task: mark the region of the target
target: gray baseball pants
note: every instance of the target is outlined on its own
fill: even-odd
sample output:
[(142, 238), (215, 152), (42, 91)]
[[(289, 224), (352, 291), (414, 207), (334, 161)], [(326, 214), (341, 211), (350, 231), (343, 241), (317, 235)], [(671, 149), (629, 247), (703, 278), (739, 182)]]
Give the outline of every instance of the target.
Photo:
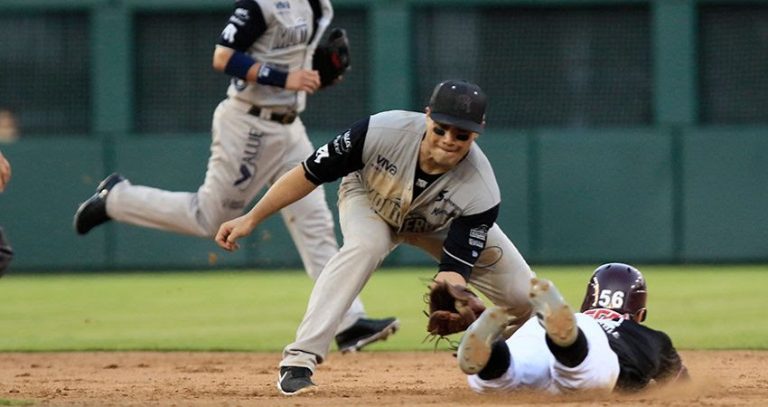
[[(385, 257), (401, 243), (407, 243), (421, 248), (436, 259), (440, 258), (447, 231), (418, 235), (397, 235), (391, 226), (375, 213), (365, 192), (360, 188), (347, 191), (339, 200), (340, 222), (344, 242), (339, 252), (331, 258), (317, 280), (311, 293), (306, 313), (297, 331), (296, 340), (284, 348), (281, 366), (303, 366), (312, 370), (326, 358), (339, 321), (347, 308), (361, 291), (374, 271), (378, 268)], [(494, 225), (489, 231), (486, 248), (481, 255), (472, 272), (469, 283), (489, 298), (494, 304), (524, 310), (530, 310), (528, 297), (531, 278), (534, 274), (515, 246), (498, 226)]]
[[(211, 150), (204, 182), (196, 192), (173, 192), (145, 186), (134, 185), (127, 181), (119, 183), (111, 190), (107, 198), (107, 212), (110, 217), (119, 222), (183, 234), (211, 238), (216, 234), (221, 223), (241, 215), (262, 189), (273, 183), (282, 175), (300, 163), (315, 151), (299, 118), (288, 126), (248, 114), (249, 104), (233, 99), (225, 99), (216, 108), (213, 119)], [(318, 188), (303, 199), (283, 209), (281, 214), (308, 273), (315, 280), (327, 262), (338, 250), (332, 215), (326, 202), (324, 188)], [(352, 325), (357, 319), (366, 316), (361, 299), (354, 297), (338, 317), (340, 331)]]

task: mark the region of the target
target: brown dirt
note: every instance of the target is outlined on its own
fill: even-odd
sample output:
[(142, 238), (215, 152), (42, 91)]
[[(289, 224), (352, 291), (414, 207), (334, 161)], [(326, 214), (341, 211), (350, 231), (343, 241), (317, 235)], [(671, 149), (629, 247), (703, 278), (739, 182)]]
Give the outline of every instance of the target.
[(328, 361), (320, 366), (314, 377), (318, 387), (314, 393), (290, 397), (280, 395), (275, 386), (280, 355), (273, 353), (102, 352), (62, 353), (0, 353), (0, 406), (9, 401), (29, 401), (42, 406), (386, 406), (465, 406), (526, 405), (607, 406), (615, 404), (654, 406), (745, 406), (764, 405), (768, 399), (768, 351), (682, 351), (682, 355), (695, 380), (688, 385), (672, 389), (652, 389), (634, 395), (613, 395), (606, 399), (585, 395), (553, 397), (521, 392), (509, 395), (480, 395), (470, 392), (449, 351), (434, 352), (366, 352), (349, 355), (331, 354)]

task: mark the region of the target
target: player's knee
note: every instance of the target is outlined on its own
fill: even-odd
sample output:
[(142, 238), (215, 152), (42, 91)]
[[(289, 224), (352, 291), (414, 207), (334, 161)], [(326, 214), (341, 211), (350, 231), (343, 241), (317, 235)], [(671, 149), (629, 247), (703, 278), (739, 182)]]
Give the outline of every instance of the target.
[(377, 262), (381, 261), (388, 253), (390, 249), (388, 243), (379, 240), (369, 239), (369, 240), (353, 242), (345, 241), (341, 249), (341, 251), (348, 253), (352, 253), (367, 257)]
[(208, 238), (212, 238), (216, 235), (221, 224), (229, 220), (225, 217), (219, 216), (215, 216), (211, 217), (210, 215), (206, 216), (206, 214), (199, 210), (198, 210), (196, 218), (196, 233), (199, 237)]

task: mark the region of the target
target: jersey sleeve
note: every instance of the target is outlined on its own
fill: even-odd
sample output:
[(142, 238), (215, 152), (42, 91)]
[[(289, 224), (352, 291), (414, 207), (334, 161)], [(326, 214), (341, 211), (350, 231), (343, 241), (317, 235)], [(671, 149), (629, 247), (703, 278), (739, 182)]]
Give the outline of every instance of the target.
[(667, 334), (630, 320), (623, 320), (615, 330), (619, 335), (607, 335), (611, 349), (618, 355), (620, 371), (616, 385), (616, 389), (620, 391), (636, 391), (644, 388), (653, 380), (660, 384), (668, 384), (678, 380), (684, 380), (688, 378), (687, 370), (683, 365), (680, 357)]
[(256, 40), (266, 31), (267, 27), (265, 19), (262, 10), (256, 2), (252, 0), (236, 0), (234, 10), (229, 18), (228, 23), (222, 32), (219, 37), (218, 44), (239, 51), (243, 52), (247, 51)]
[(370, 116), (353, 124), (350, 129), (339, 135), (330, 142), (320, 147), (302, 163), (305, 170), (305, 175), (307, 179), (316, 185), (336, 180), (352, 172), (362, 169), (364, 165), (362, 160), (363, 148), (368, 129)]
[(459, 217), (452, 221), (443, 248), (443, 254), (439, 266), (439, 271), (455, 271), (468, 279), (472, 269), (480, 254), (484, 250), (487, 240), (488, 231), (493, 225), (497, 218), (499, 211), (499, 205), (496, 205), (489, 210), (476, 214)]
[(674, 347), (670, 338), (666, 333), (659, 332), (660, 349), (659, 366), (652, 378), (658, 383), (663, 385), (670, 384), (680, 381), (685, 381), (689, 379), (687, 368), (683, 364), (682, 359)]

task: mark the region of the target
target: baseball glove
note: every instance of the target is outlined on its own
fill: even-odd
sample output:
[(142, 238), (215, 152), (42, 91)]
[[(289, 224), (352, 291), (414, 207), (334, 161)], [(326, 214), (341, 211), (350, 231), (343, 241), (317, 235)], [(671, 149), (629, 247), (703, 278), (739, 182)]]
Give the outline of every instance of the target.
[(318, 71), (321, 79), (321, 88), (329, 86), (337, 82), (341, 77), (350, 67), (349, 43), (346, 31), (342, 28), (335, 28), (331, 30), (328, 40), (325, 43), (318, 46), (313, 56), (313, 69)]
[(464, 331), (474, 322), (485, 309), (483, 302), (468, 288), (444, 282), (435, 282), (429, 293), (429, 310), (427, 331), (432, 335), (445, 336)]
[(0, 277), (2, 277), (7, 268), (11, 261), (14, 253), (11, 247), (7, 242), (5, 238), (4, 233), (2, 228), (0, 228)]

